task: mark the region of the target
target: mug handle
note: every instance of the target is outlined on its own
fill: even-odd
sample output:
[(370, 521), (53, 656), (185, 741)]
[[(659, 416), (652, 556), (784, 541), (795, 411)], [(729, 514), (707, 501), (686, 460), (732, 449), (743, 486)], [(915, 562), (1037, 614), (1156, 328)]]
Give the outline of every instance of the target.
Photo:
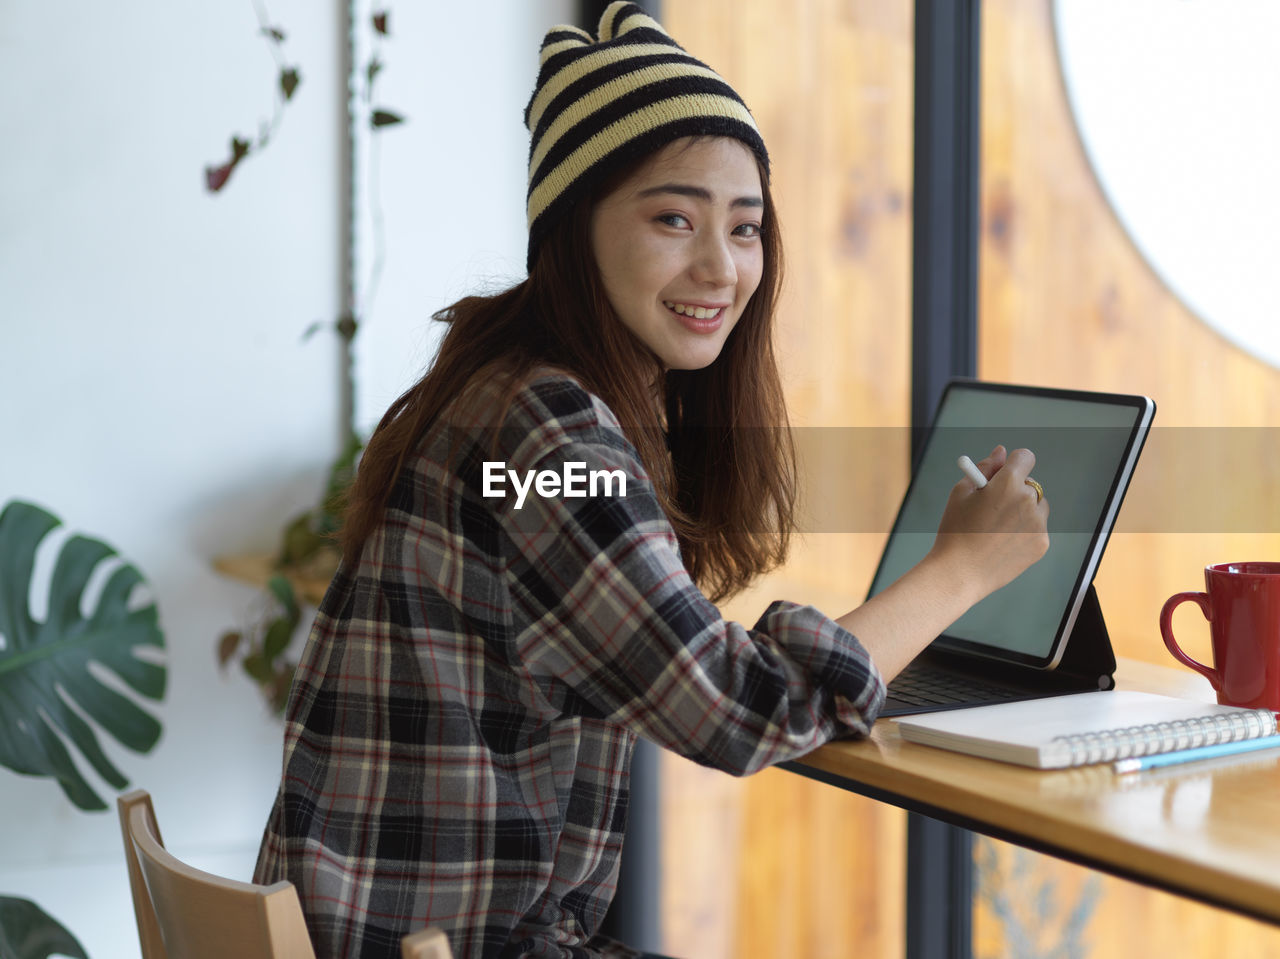
[(1182, 651), (1174, 639), (1172, 628), (1172, 615), (1177, 606), (1186, 601), (1194, 601), (1199, 605), (1206, 620), (1211, 620), (1211, 609), (1208, 594), (1201, 592), (1182, 592), (1172, 596), (1165, 602), (1160, 615), (1160, 629), (1165, 644), (1171, 654), (1180, 662), (1205, 676), (1210, 682), (1215, 690), (1219, 690), (1221, 682), (1218, 671), (1195, 660)]

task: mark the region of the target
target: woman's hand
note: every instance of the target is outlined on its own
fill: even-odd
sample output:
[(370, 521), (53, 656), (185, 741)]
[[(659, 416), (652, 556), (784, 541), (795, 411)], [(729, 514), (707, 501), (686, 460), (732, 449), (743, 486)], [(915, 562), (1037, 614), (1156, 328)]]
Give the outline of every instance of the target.
[(989, 482), (983, 489), (977, 489), (969, 478), (961, 479), (952, 489), (932, 551), (937, 559), (953, 564), (958, 574), (973, 584), (981, 598), (1010, 582), (1044, 555), (1049, 545), (1047, 526), (1049, 502), (1025, 482), (1034, 467), (1035, 457), (1031, 450), (1019, 449), (1007, 454), (1003, 446), (997, 446), (990, 455), (976, 465)]
[(977, 601), (1009, 582), (1044, 555), (1049, 545), (1047, 529), (1048, 502), (1025, 482), (1036, 461), (1032, 453), (1024, 448), (1008, 453), (999, 446), (977, 465), (989, 482), (981, 491), (966, 477), (953, 488), (931, 552), (896, 581), (855, 610), (836, 620), (859, 639), (888, 683), (922, 649)]

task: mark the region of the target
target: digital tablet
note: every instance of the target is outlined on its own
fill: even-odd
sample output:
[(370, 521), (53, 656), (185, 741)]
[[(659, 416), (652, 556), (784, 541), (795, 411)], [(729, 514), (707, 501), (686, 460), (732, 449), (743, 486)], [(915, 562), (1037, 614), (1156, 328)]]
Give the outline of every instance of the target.
[(1032, 475), (1042, 486), (1050, 506), (1048, 525), (1051, 546), (1044, 557), (1013, 581), (976, 604), (932, 643), (930, 648), (1051, 671), (1059, 664), (1104, 550), (1153, 419), (1156, 404), (1145, 396), (1069, 390), (953, 379), (944, 390), (868, 593), (874, 596), (921, 560), (931, 547), (951, 489), (962, 476), (956, 460), (963, 453), (977, 463), (999, 444), (1010, 450), (1025, 447), (1037, 455)]

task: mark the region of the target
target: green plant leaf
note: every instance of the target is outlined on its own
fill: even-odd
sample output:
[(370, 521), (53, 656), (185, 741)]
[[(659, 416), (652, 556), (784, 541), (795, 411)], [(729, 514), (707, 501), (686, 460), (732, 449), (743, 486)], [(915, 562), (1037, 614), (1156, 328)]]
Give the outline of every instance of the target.
[(392, 112), (380, 109), (377, 109), (372, 112), (371, 123), (374, 128), (379, 128), (404, 122), (403, 117)]
[(77, 959), (88, 959), (84, 949), (74, 936), (33, 902), (18, 897), (0, 896), (0, 959), (46, 959), (54, 955), (68, 956)]
[(280, 617), (271, 622), (266, 631), (263, 642), (262, 656), (267, 665), (274, 669), (274, 661), (287, 649), (294, 632), (295, 623), (284, 617)]
[(358, 323), (352, 314), (346, 313), (337, 320), (336, 327), (337, 331), (340, 337), (349, 343), (353, 341), (359, 327)]
[(134, 589), (144, 582), (136, 569), (126, 563), (113, 568), (89, 612), (82, 609), (89, 580), (100, 565), (117, 554), (104, 542), (77, 535), (66, 540), (57, 554), (48, 589), (46, 621), (36, 621), (29, 604), (37, 548), (61, 521), (38, 506), (14, 500), (0, 514), (0, 650), (0, 764), (22, 774), (55, 778), (73, 803), (85, 810), (105, 810), (108, 806), (81, 775), (64, 740), (112, 787), (122, 790), (129, 782), (105, 755), (93, 727), (81, 715), (87, 716), (113, 738), (135, 752), (148, 752), (160, 738), (159, 720), (93, 673), (91, 663), (105, 669), (141, 696), (158, 701), (164, 695), (166, 667), (136, 657), (137, 649), (164, 646), (155, 604), (130, 609)]
[(300, 617), (300, 613), (294, 588), (289, 579), (282, 574), (276, 573), (269, 578), (267, 585), (270, 592), (284, 608), (284, 619), (290, 621), (291, 626), (296, 624)]
[(290, 68), (281, 70), (279, 78), (280, 87), (284, 99), (287, 101), (291, 99), (300, 81), (300, 77), (296, 68)]
[(247, 675), (260, 684), (264, 684), (272, 680), (272, 668), (261, 653), (252, 653), (244, 658), (241, 665)]
[[(279, 565), (286, 567), (302, 563), (314, 556), (331, 542), (318, 528), (314, 520), (314, 511), (308, 511), (294, 518), (285, 528), (278, 560)], [(288, 601), (281, 598), (281, 602), (288, 606)]]

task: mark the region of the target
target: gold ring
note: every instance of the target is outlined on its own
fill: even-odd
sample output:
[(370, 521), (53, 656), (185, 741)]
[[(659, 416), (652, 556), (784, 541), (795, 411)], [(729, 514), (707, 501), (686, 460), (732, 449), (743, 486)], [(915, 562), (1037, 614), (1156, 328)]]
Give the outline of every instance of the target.
[(1035, 480), (1027, 477), (1024, 481), (1025, 484), (1033, 488), (1036, 494), (1037, 500), (1037, 504), (1042, 500), (1044, 493), (1042, 486)]

